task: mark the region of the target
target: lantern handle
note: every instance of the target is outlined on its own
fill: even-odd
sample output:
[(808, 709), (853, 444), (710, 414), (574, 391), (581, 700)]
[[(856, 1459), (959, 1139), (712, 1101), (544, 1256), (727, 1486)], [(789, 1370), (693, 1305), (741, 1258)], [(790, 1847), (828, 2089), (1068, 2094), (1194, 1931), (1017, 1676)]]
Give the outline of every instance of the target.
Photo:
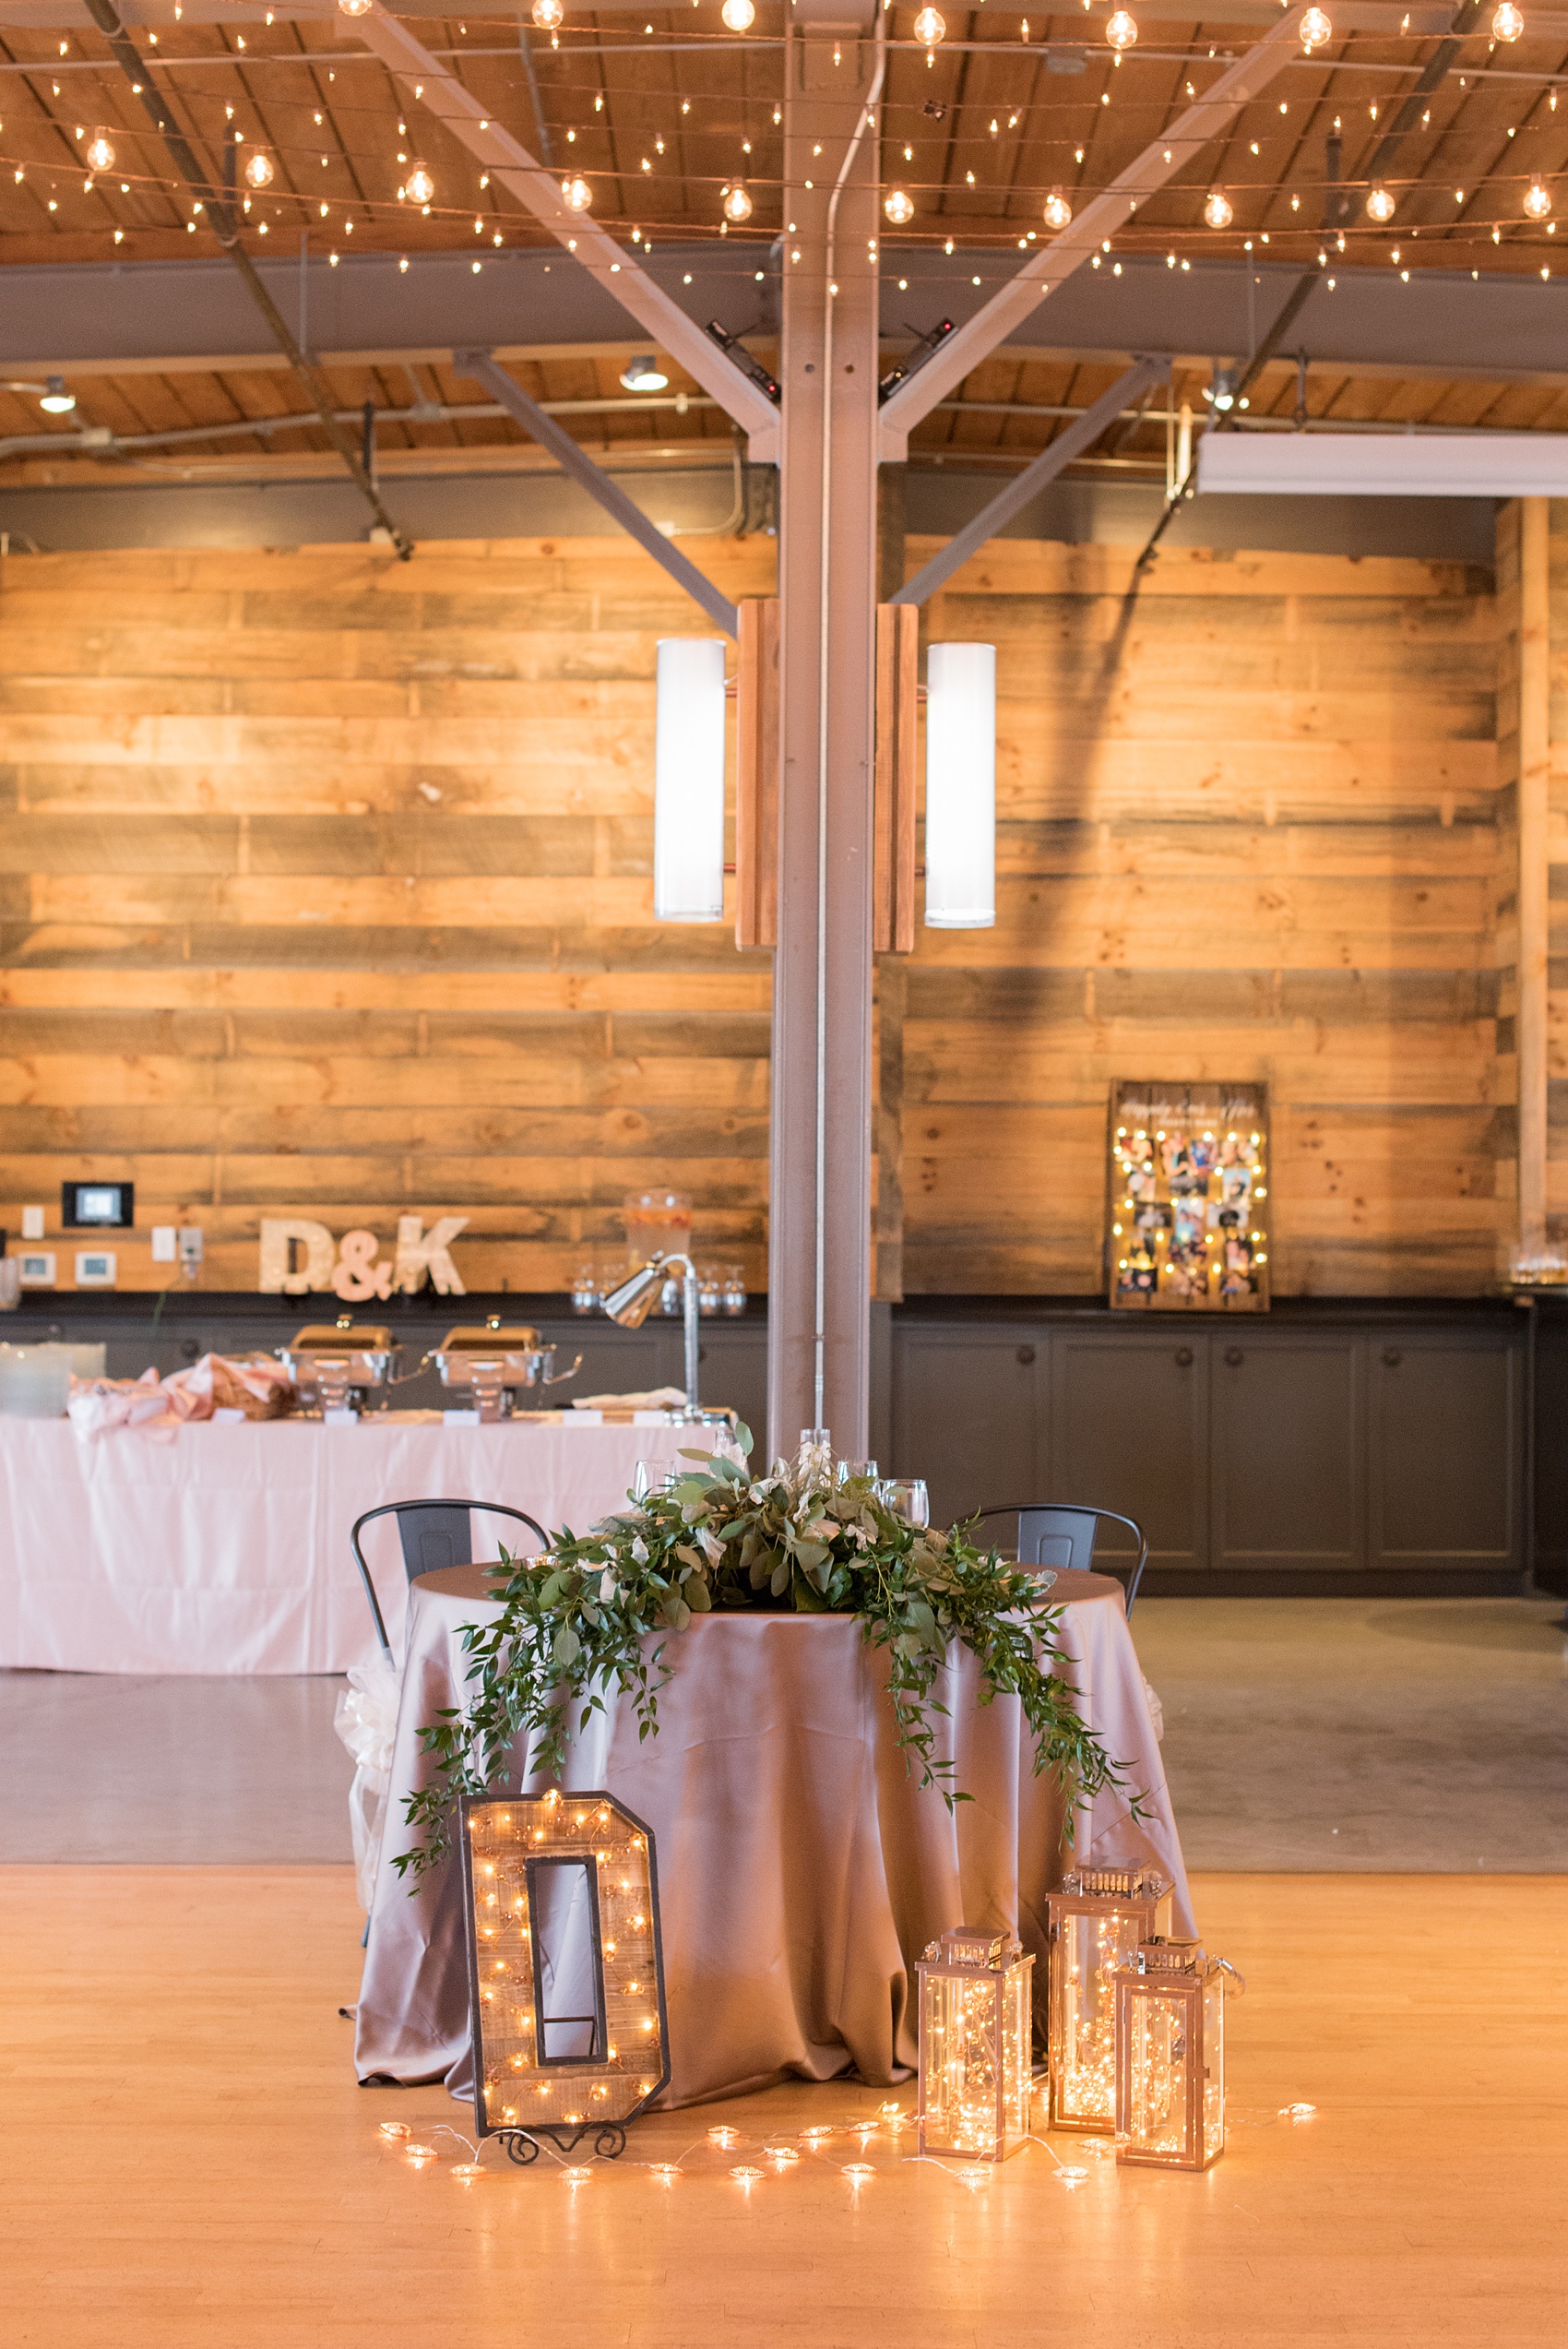
[(1223, 1958), (1218, 1957), (1213, 1960), (1214, 1968), (1231, 1977), (1236, 1986), (1235, 1996), (1245, 1995), (1246, 1985), (1245, 1978), (1230, 1961)]

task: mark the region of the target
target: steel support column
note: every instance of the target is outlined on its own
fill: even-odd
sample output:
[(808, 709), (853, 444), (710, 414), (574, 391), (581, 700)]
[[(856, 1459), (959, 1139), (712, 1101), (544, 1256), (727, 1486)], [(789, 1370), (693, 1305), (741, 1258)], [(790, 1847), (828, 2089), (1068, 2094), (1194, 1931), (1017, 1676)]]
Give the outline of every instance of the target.
[(871, 29), (808, 27), (789, 36), (786, 62), (782, 351), (783, 430), (780, 495), (781, 756), (778, 936), (773, 1008), (769, 1272), (769, 1447), (791, 1450), (802, 1426), (828, 1425), (842, 1456), (864, 1454), (869, 1424), (872, 1049), (872, 876), (876, 588), (877, 137), (867, 120), (880, 92), (882, 42)]

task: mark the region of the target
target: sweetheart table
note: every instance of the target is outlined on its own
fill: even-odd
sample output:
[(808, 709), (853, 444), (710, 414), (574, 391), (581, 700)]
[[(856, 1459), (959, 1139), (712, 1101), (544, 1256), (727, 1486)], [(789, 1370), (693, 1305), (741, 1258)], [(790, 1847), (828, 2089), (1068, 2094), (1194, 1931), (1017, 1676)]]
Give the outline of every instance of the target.
[[(916, 2062), (913, 1965), (931, 1938), (957, 1923), (1011, 1928), (1042, 1960), (1045, 1900), (1070, 1864), (1157, 1865), (1176, 1882), (1178, 1930), (1193, 1930), (1184, 1871), (1152, 1719), (1118, 1583), (1106, 1576), (1061, 1574), (1063, 1666), (1125, 1782), (1096, 1798), (1064, 1847), (1063, 1797), (1053, 1778), (1034, 1776), (1032, 1746), (1016, 1697), (978, 1704), (978, 1667), (956, 1645), (938, 1691), (950, 1714), (938, 1723), (969, 1796), (955, 1812), (905, 1772), (878, 1658), (852, 1616), (742, 1612), (695, 1616), (686, 1631), (663, 1636), (673, 1679), (659, 1697), (659, 1735), (641, 1743), (631, 1700), (612, 1696), (568, 1749), (567, 1791), (610, 1790), (653, 1830), (658, 1864), (673, 2078), (660, 2103), (675, 2106), (765, 2086), (790, 2074), (821, 2081), (850, 2069), (879, 2084), (903, 2076)], [(445, 2082), (455, 2094), (471, 2094), (466, 1955), (456, 1861), (405, 1883), (391, 1863), (409, 1845), (403, 1802), (430, 1774), (418, 1730), (465, 1695), (461, 1628), (495, 1616), (483, 1569), (457, 1568), (415, 1581), (386, 1824), (356, 2022), (356, 2069), (362, 2082)], [(517, 1791), (542, 1791), (524, 1758)]]
[[(521, 1508), (551, 1531), (568, 1524), (579, 1531), (624, 1502), (638, 1459), (674, 1461), (681, 1449), (711, 1442), (710, 1431), (672, 1425), (579, 1425), (566, 1413), (559, 1424), (521, 1420), (469, 1425), (365, 1419), (346, 1425), (316, 1420), (188, 1424), (160, 1442), (125, 1428), (83, 1440), (67, 1421), (0, 1417), (0, 1667), (175, 1675), (340, 1673), (375, 1652), (374, 1633), (348, 1538), (355, 1519), (383, 1502), (422, 1497), (481, 1498)], [(401, 1640), (407, 1581), (393, 1521), (382, 1521), (380, 1555), (367, 1547), (395, 1651)], [(495, 1532), (520, 1533), (503, 1520), (475, 1519), (476, 1548), (493, 1559)]]

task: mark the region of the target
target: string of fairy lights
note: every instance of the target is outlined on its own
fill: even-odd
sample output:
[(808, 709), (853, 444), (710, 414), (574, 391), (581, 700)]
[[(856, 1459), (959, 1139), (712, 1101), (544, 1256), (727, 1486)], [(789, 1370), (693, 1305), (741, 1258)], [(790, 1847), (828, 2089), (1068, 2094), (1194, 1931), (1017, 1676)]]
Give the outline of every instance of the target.
[[(1148, 113), (1147, 141), (1200, 91), (1193, 76), (1217, 58), (1213, 46), (1142, 53), (1186, 65), (1176, 96), (1115, 89), (1116, 71), (1138, 51), (1139, 27), (1133, 7), (1116, 4), (1104, 18), (1100, 87), (1047, 99), (1037, 90), (992, 112), (984, 129), (959, 120), (970, 101), (885, 96), (876, 115), (883, 153), (884, 262), (894, 248), (996, 246), (999, 226), (1024, 251), (1069, 229), (1084, 204), (1103, 191), (1085, 178), (1094, 135), (1084, 122), (1117, 103), (1121, 121)], [(612, 85), (608, 70), (635, 45), (588, 24), (575, 42), (566, 0), (530, 0), (531, 29), (550, 44), (554, 140), (576, 151), (558, 174), (566, 208), (594, 216), (650, 252), (656, 237), (776, 239), (781, 221), (782, 158), (768, 149), (783, 111), (770, 93), (728, 91), (724, 102), (745, 115), (742, 131), (707, 129), (702, 116), (719, 101), (667, 91)], [(473, 235), (495, 248), (546, 241), (530, 214), (505, 209), (490, 172), (469, 173), (456, 160), (434, 166), (420, 153), (406, 112), (397, 119), (397, 148), (387, 156), (387, 106), (351, 102), (339, 88), (313, 111), (317, 145), (271, 137), (249, 84), (255, 68), (305, 66), (335, 86), (359, 67), (384, 72), (374, 56), (249, 47), (243, 32), (219, 51), (169, 58), (152, 31), (144, 37), (157, 65), (245, 68), (242, 102), (224, 101), (220, 138), (234, 149), (233, 193), (241, 220), (260, 240), (289, 227), (323, 233), (334, 247), (403, 233), (415, 218), (436, 238), (471, 219)], [(1315, 125), (1332, 102), (1334, 137), (1360, 126), (1378, 144), (1401, 101), (1381, 95), (1354, 105), (1344, 92), (1344, 76), (1420, 70), (1355, 54), (1351, 38), (1334, 54), (1333, 1), (1313, 4), (1296, 18), (1299, 59), (1330, 77), (1304, 108), (1277, 101), (1278, 141), (1253, 119), (1243, 152), (1205, 186), (1183, 173), (1103, 241), (1102, 253), (1160, 254), (1178, 267), (1171, 241), (1198, 237), (1189, 252), (1268, 249), (1294, 263), (1310, 242), (1319, 268), (1332, 269), (1340, 255), (1377, 260), (1402, 206), (1438, 188), (1440, 154), (1426, 168), (1383, 173), (1366, 183), (1302, 174), (1303, 115)], [(1530, 163), (1516, 143), (1550, 128), (1567, 74), (1509, 75), (1535, 88), (1521, 119), (1508, 125), (1503, 153), (1454, 185), (1455, 215), (1413, 221), (1386, 256), (1408, 280), (1411, 249), (1425, 231), (1431, 261), (1453, 264), (1472, 244), (1514, 244), (1555, 237), (1558, 170)], [(0, 171), (39, 195), (52, 227), (70, 194), (149, 197), (175, 209), (189, 237), (208, 226), (204, 201), (162, 169), (143, 169), (140, 149), (153, 130), (61, 119), (30, 84), (50, 75), (46, 62), (8, 59), (43, 111), (32, 121), (74, 149), (79, 183), (55, 160), (10, 152), (0, 119)], [(956, 42), (967, 54), (1022, 49), (1059, 72), (1086, 77), (1096, 42), (1063, 42), (1020, 16), (1016, 38)], [(657, 101), (671, 108), (669, 130), (647, 128), (636, 171), (613, 153), (615, 133), (606, 103), (624, 98), (647, 113)], [(756, 0), (719, 0), (716, 34), (703, 25), (678, 45), (719, 52), (739, 38), (754, 52), (781, 45), (753, 39)], [(950, 36), (943, 13), (927, 0), (889, 50), (917, 54), (932, 70)], [(1515, 0), (1501, 0), (1474, 38), (1508, 55), (1527, 34), (1526, 16)], [(1028, 185), (1017, 174), (1025, 141), (1046, 134), (1062, 164), (1050, 185)], [(303, 184), (311, 169), (348, 169), (355, 192), (312, 195)], [(733, 147), (727, 169), (693, 170), (693, 151), (719, 140)], [(113, 219), (113, 244), (170, 227), (169, 221)], [(983, 201), (988, 194), (1002, 200), (990, 214), (955, 219), (951, 199)], [(1470, 64), (1452, 76), (1467, 92), (1502, 80)], [(366, 192), (395, 157), (397, 182), (390, 198)], [(367, 15), (374, 0), (337, 0), (348, 18)], [(576, 78), (588, 57), (600, 74), (597, 89)], [(1290, 217), (1264, 228), (1260, 219), (1288, 200)], [(86, 66), (66, 38), (59, 42), (60, 59)], [(627, 201), (628, 183), (647, 199), (642, 215)], [(1026, 227), (1018, 216), (1027, 207), (1040, 223)], [(1432, 125), (1430, 96), (1419, 127)], [(500, 76), (521, 97), (524, 80)], [(1483, 197), (1498, 217), (1480, 218)]]

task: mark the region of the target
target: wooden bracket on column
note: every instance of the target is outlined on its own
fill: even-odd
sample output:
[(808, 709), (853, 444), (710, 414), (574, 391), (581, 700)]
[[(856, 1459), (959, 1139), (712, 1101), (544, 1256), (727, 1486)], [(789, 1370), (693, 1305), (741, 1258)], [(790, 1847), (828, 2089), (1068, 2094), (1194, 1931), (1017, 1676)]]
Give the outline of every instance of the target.
[(885, 603), (877, 606), (876, 655), (877, 662), (874, 792), (873, 946), (877, 952), (911, 953), (915, 943), (916, 755), (916, 712), (918, 695), (918, 611), (915, 606)]
[(735, 864), (736, 869), (736, 943), (739, 948), (771, 947), (777, 944), (779, 746), (779, 602), (776, 599), (747, 598), (740, 601), (738, 638)]

